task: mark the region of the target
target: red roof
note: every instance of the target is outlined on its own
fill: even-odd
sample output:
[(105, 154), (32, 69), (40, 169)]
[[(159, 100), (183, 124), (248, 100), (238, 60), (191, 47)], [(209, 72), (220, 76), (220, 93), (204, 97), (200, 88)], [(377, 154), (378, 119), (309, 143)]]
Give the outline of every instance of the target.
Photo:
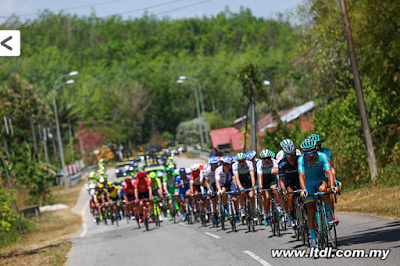
[(243, 149), (243, 134), (241, 132), (237, 132), (230, 135), (232, 145), (232, 149), (235, 151), (238, 150)]
[[(273, 123), (272, 113), (271, 112), (267, 114), (262, 118), (257, 121), (257, 127), (258, 131), (265, 127), (271, 123)], [(281, 117), (285, 115), (294, 109), (292, 108), (284, 110), (278, 112), (278, 113)]]
[(231, 143), (231, 141), (230, 134), (239, 132), (239, 130), (233, 127), (229, 127), (227, 128), (223, 128), (219, 129), (211, 130), (210, 134), (212, 145), (215, 149), (220, 144), (224, 144)]

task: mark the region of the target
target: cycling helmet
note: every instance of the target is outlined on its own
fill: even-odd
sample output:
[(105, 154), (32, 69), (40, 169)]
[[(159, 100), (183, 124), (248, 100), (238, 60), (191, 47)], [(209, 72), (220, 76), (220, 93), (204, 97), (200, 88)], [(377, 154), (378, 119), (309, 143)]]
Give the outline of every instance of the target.
[(128, 184), (132, 182), (132, 179), (130, 178), (126, 178), (125, 180), (126, 184)]
[(236, 159), (239, 160), (246, 160), (246, 154), (244, 153), (239, 153), (236, 155)]
[(91, 171), (89, 177), (90, 175), (90, 179), (91, 178), (95, 177), (95, 172), (93, 171)]
[(290, 143), (282, 147), (282, 149), (285, 155), (286, 154), (294, 154), (296, 152), (296, 148), (294, 144)]
[(275, 154), (271, 150), (265, 149), (260, 152), (260, 157), (264, 159), (265, 158), (274, 158)]
[(218, 161), (220, 162), (222, 157), (220, 156), (218, 156)]
[(218, 163), (218, 157), (216, 156), (211, 156), (209, 160), (210, 164), (214, 164)]
[(316, 148), (316, 141), (312, 139), (307, 139), (303, 140), (300, 146), (303, 150), (311, 150)]
[(104, 161), (103, 158), (100, 158), (99, 161), (99, 163), (102, 163)]
[(103, 183), (105, 181), (104, 177), (100, 177), (99, 180), (100, 183)]
[(307, 139), (311, 139), (316, 141), (318, 144), (318, 142), (322, 142), (322, 139), (320, 135), (318, 134), (312, 134), (308, 136)]
[(221, 159), (222, 163), (227, 164), (231, 164), (232, 163), (232, 159), (231, 156), (223, 156)]
[(191, 169), (193, 172), (198, 170), (200, 167), (200, 165), (198, 164), (192, 164), (191, 167)]
[(141, 179), (147, 176), (146, 172), (138, 172), (137, 177), (137, 178)]
[(155, 172), (150, 172), (149, 175), (150, 178), (153, 179), (157, 176)]
[(236, 156), (231, 156), (232, 163), (238, 162), (237, 161), (237, 160)]
[(180, 168), (179, 170), (179, 174), (186, 174), (186, 169), (184, 168)]
[(186, 174), (190, 174), (192, 172), (191, 168), (187, 168), (185, 169), (186, 173)]
[(103, 189), (104, 185), (103, 184), (99, 184), (98, 187), (98, 188)]
[(280, 145), (282, 148), (286, 145), (290, 143), (293, 144), (293, 141), (290, 139), (285, 139), (281, 141), (280, 144)]
[(157, 177), (161, 178), (162, 177), (165, 175), (161, 172), (158, 172), (157, 175)]
[(246, 153), (246, 159), (249, 160), (253, 160), (256, 156), (256, 152), (254, 151), (250, 151)]
[(112, 186), (113, 185), (113, 181), (108, 181), (107, 184), (108, 186)]

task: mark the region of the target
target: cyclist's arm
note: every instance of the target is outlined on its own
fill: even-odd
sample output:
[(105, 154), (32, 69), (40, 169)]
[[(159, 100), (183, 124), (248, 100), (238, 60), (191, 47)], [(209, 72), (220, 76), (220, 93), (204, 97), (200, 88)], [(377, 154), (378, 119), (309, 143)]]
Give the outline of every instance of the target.
[(194, 193), (194, 189), (193, 188), (194, 184), (193, 186), (194, 182), (194, 181), (191, 180), (189, 184), (190, 190), (193, 195)]
[(334, 176), (334, 177), (336, 181), (336, 171), (333, 164), (333, 160), (330, 160), (328, 161), (331, 166), (331, 170)]
[(234, 174), (234, 178), (236, 181), (237, 188), (242, 189), (243, 189), (243, 187), (240, 181), (239, 174)]
[(210, 188), (209, 179), (207, 178), (205, 178), (205, 183), (207, 190), (207, 191), (212, 190)]
[(261, 189), (263, 186), (263, 175), (261, 174), (256, 175), (258, 176), (258, 184)]
[(215, 183), (218, 191), (221, 190), (220, 180), (215, 180)]
[(306, 190), (305, 179), (305, 172), (300, 172), (299, 175), (299, 182), (302, 190)]
[[(136, 188), (134, 188), (134, 193), (135, 199), (139, 199), (138, 194), (138, 189)], [(125, 194), (124, 198), (125, 196), (125, 198), (127, 202), (127, 198)]]
[(254, 187), (256, 184), (255, 179), (255, 175), (254, 170), (251, 170), (250, 173), (252, 185)]
[(149, 193), (149, 197), (152, 198), (152, 190), (151, 186), (146, 187), (148, 188)]
[(279, 176), (279, 180), (282, 190), (286, 190), (284, 179), (284, 177), (283, 176)]
[(165, 181), (163, 184), (163, 188), (165, 193), (168, 194), (168, 189), (167, 184)]
[(325, 171), (327, 175), (330, 187), (331, 186), (335, 186), (335, 182), (334, 184), (335, 179), (332, 171), (330, 170), (332, 169), (326, 169)]

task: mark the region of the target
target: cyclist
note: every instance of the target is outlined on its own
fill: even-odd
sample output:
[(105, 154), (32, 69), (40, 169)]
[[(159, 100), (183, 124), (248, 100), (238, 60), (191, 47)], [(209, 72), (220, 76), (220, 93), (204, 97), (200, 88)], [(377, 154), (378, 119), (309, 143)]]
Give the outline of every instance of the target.
[[(283, 147), (288, 144), (293, 144), (293, 141), (290, 139), (285, 139), (280, 142), (280, 145), (282, 149), (277, 153), (276, 158), (276, 159), (279, 164), (279, 161), (285, 157), (285, 155), (283, 151)], [(300, 150), (298, 149), (296, 149), (296, 154), (297, 156), (301, 156), (302, 155)]]
[[(332, 186), (328, 189), (328, 183), (334, 184), (334, 177), (327, 157), (324, 153), (316, 151), (316, 142), (310, 139), (306, 139), (300, 144), (305, 154), (298, 158), (298, 164), (299, 180), (302, 191), (301, 195), (306, 198), (307, 221), (311, 238), (311, 246), (316, 248), (315, 221), (315, 211), (316, 205), (314, 196), (309, 194), (314, 194), (317, 190), (321, 192), (326, 192), (332, 190), (335, 194), (337, 191), (337, 187)], [(328, 223), (330, 224), (334, 223), (330, 206), (330, 195), (326, 195), (323, 197), (326, 205)]]
[(113, 202), (116, 202), (116, 204), (118, 212), (118, 218), (121, 219), (120, 214), (121, 210), (122, 212), (121, 200), (119, 196), (118, 190), (121, 190), (121, 188), (115, 184), (116, 183), (112, 181), (108, 181), (107, 184), (108, 185), (107, 190), (109, 195), (110, 201), (111, 211), (114, 212), (114, 207)]
[(210, 163), (205, 164), (207, 165), (203, 165), (203, 168), (200, 172), (199, 177), (200, 175), (199, 181), (200, 179), (200, 187), (201, 193), (204, 199), (204, 210), (206, 215), (205, 216), (206, 222), (208, 222), (209, 218), (208, 213), (209, 215), (208, 205), (209, 207), (209, 199), (206, 195), (207, 190), (205, 184), (205, 180), (204, 176), (205, 170), (212, 166), (211, 165)]
[(96, 178), (95, 173), (96, 175), (95, 171), (91, 171), (89, 174), (88, 182), (89, 181), (95, 180), (96, 182)]
[[(261, 159), (257, 164), (257, 169), (258, 181), (259, 187), (263, 190), (264, 202), (264, 225), (268, 226), (270, 201), (270, 197), (268, 191), (264, 190), (265, 189), (273, 188), (277, 188), (277, 180), (276, 176), (279, 172), (278, 167), (278, 163), (274, 158), (275, 154), (271, 150), (265, 149), (260, 152)], [(279, 206), (279, 202), (278, 193), (276, 189), (271, 193), (273, 193), (276, 200), (277, 205)], [(278, 210), (279, 212), (279, 207)]]
[(187, 220), (186, 219), (186, 213), (184, 207), (183, 209), (183, 204), (185, 200), (185, 196), (189, 196), (190, 194), (190, 176), (186, 174), (186, 169), (184, 168), (180, 168), (179, 171), (179, 175), (176, 179), (175, 184), (175, 188), (179, 190), (178, 191), (179, 196), (178, 200), (183, 218), (183, 221)]
[[(150, 201), (153, 200), (152, 191), (151, 185), (147, 177), (147, 176), (146, 172), (138, 172), (136, 180), (132, 183), (133, 189), (134, 187), (135, 202), (140, 204), (139, 205), (139, 209), (140, 215), (139, 222), (142, 223), (143, 221), (143, 201), (140, 200), (145, 198), (150, 200), (146, 202), (146, 206), (149, 211), (150, 209)], [(151, 215), (148, 220), (150, 223), (153, 222)]]
[(246, 153), (246, 160), (251, 161), (253, 164), (253, 168), (256, 169), (257, 169), (257, 164), (260, 160), (257, 158), (256, 157), (256, 152), (254, 151), (250, 151)]
[(175, 187), (175, 179), (177, 175), (174, 173), (173, 172), (173, 168), (171, 168), (167, 167), (166, 170), (167, 176), (166, 174), (163, 178), (163, 188), (164, 192), (168, 195), (169, 199), (168, 200), (168, 204), (170, 212), (169, 218), (170, 222), (173, 218), (172, 215), (172, 207), (173, 202), (172, 197), (173, 196), (177, 194), (177, 190)]
[[(246, 160), (246, 155), (243, 153), (238, 153), (236, 156), (237, 162), (232, 165), (232, 169), (234, 176), (235, 183), (240, 192), (240, 197), (241, 213), (242, 219), (245, 215), (245, 211), (244, 209), (245, 203), (245, 194), (244, 190), (247, 188), (256, 187), (254, 168), (252, 162)], [(254, 207), (255, 206), (254, 191), (250, 191), (249, 196)], [(258, 217), (254, 217), (255, 221)]]
[(301, 188), (299, 181), (298, 166), (297, 161), (299, 157), (297, 154), (295, 144), (289, 143), (283, 146), (284, 157), (279, 163), (279, 177), (280, 185), (282, 189), (282, 193), (287, 199), (287, 204), (284, 209), (286, 216), (288, 227), (289, 225), (289, 221), (296, 218), (295, 213), (294, 196), (293, 194), (287, 195), (287, 192), (291, 192)]
[(98, 190), (95, 195), (94, 198), (94, 202), (96, 205), (98, 209), (100, 221), (104, 220), (103, 219), (103, 214), (105, 213), (102, 213), (101, 209), (106, 203), (110, 201), (109, 195), (107, 191), (107, 190), (104, 189), (104, 185), (103, 184), (99, 184), (98, 186)]
[(106, 170), (106, 166), (105, 166), (103, 158), (100, 158), (98, 164), (98, 169), (100, 170), (104, 170), (102, 171)]
[[(151, 172), (149, 175), (152, 189), (152, 194), (156, 203), (156, 209), (155, 211), (153, 207), (153, 212), (158, 215), (161, 222), (162, 222), (163, 219), (161, 214), (160, 216), (160, 204), (162, 195), (162, 173), (160, 172), (156, 174), (155, 172)], [(154, 205), (155, 204), (151, 205), (154, 206)]]
[(132, 179), (128, 177), (123, 181), (125, 181), (125, 185), (123, 186), (122, 191), (123, 197), (125, 201), (125, 203), (128, 207), (128, 216), (131, 216), (133, 212), (133, 207), (131, 203), (133, 202), (135, 198), (134, 199), (135, 194), (134, 193), (134, 189), (132, 181)]
[(195, 211), (198, 211), (198, 207), (199, 207), (197, 203), (201, 194), (200, 181), (200, 172), (203, 168), (202, 165), (198, 164), (192, 164), (191, 166), (190, 181), (190, 190), (192, 195), (194, 195), (194, 199), (195, 205), (194, 203)]
[(205, 201), (205, 207), (208, 211), (209, 207), (209, 203), (210, 204), (209, 200), (212, 200), (213, 206), (214, 218), (213, 216), (214, 222), (218, 227), (218, 223), (219, 225), (216, 208), (217, 203), (217, 199), (215, 193), (213, 196), (212, 194), (217, 191), (215, 183), (215, 171), (218, 166), (218, 157), (216, 156), (211, 156), (209, 160), (210, 160), (210, 166), (205, 169), (204, 172), (204, 178), (205, 188), (207, 189), (207, 193), (206, 195), (207, 201)]
[[(322, 139), (320, 135), (316, 134), (312, 134), (308, 136), (308, 139), (312, 139), (316, 141), (316, 147), (317, 151), (323, 152), (328, 158), (328, 160), (331, 166), (331, 170), (334, 176), (335, 184), (335, 186), (341, 189), (341, 182), (336, 180), (336, 171), (333, 164), (333, 159), (332, 154), (329, 148), (323, 147), (321, 146), (322, 142)], [(334, 212), (334, 203), (333, 196), (331, 196), (331, 204), (332, 214), (334, 219), (336, 223), (339, 223), (339, 220), (335, 217)]]
[[(236, 191), (235, 185), (233, 181), (233, 173), (231, 168), (232, 162), (232, 158), (229, 156), (225, 156), (221, 158), (222, 165), (218, 167), (215, 171), (215, 181), (216, 187), (218, 191), (217, 194), (223, 198), (221, 200), (224, 207), (225, 215), (228, 215), (227, 203), (228, 197), (224, 192)], [(238, 208), (237, 193), (232, 194), (232, 200), (234, 203), (236, 215), (236, 223), (240, 222), (239, 214), (238, 212)]]

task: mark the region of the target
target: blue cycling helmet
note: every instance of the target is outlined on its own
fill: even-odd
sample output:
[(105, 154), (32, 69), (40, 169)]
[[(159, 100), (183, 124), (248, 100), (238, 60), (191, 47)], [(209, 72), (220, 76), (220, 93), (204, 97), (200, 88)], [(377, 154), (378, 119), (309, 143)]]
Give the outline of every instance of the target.
[(179, 174), (186, 174), (186, 169), (184, 168), (180, 168), (179, 170)]
[(221, 159), (222, 163), (227, 164), (231, 164), (232, 163), (232, 159), (231, 156), (223, 156)]
[(256, 156), (256, 152), (254, 151), (250, 151), (246, 153), (246, 159), (249, 160), (253, 160)]
[(210, 165), (211, 164), (215, 164), (218, 163), (218, 157), (216, 156), (211, 156), (209, 160)]
[(303, 150), (312, 150), (316, 148), (316, 141), (312, 139), (307, 139), (303, 140), (300, 146)]
[(237, 160), (236, 156), (231, 156), (232, 163), (238, 162), (237, 161)]
[(309, 139), (315, 140), (317, 143), (322, 142), (322, 139), (320, 135), (318, 134), (312, 134), (307, 137)]

